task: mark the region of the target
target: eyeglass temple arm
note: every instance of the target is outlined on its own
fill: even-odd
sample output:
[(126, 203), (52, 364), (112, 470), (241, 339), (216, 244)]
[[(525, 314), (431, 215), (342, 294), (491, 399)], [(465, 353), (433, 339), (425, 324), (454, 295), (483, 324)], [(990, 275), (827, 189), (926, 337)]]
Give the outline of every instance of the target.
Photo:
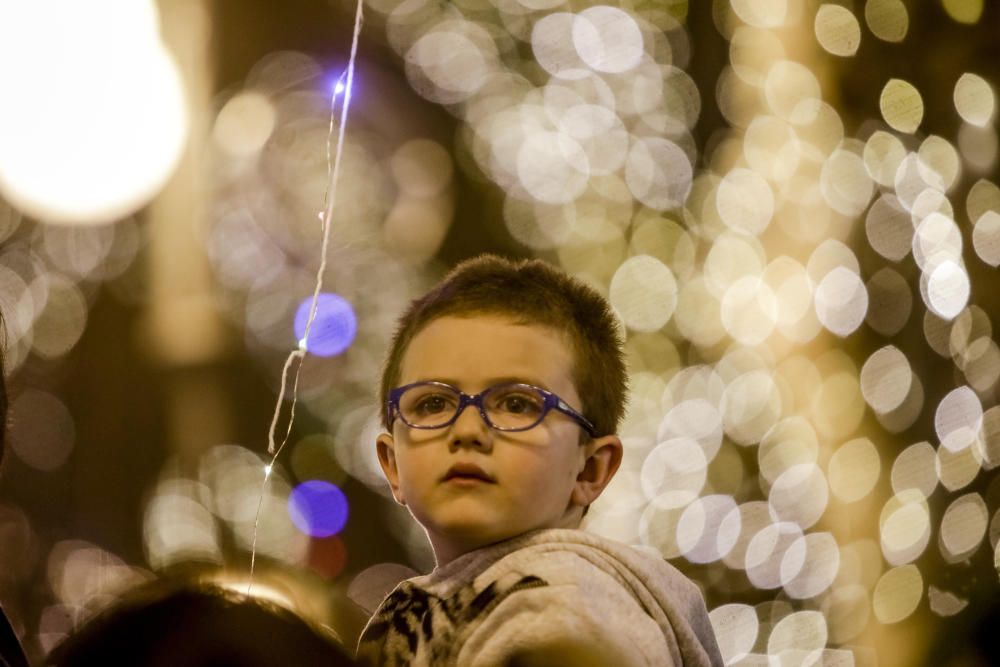
[(588, 433), (592, 437), (596, 437), (597, 435), (595, 426), (585, 417), (560, 398), (553, 395), (555, 401), (553, 405), (557, 410), (574, 418)]

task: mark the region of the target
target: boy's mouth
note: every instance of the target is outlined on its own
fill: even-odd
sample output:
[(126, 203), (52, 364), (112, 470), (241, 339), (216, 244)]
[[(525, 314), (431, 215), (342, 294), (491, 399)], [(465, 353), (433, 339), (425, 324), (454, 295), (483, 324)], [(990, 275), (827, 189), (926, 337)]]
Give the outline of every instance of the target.
[(480, 467), (471, 463), (455, 463), (448, 471), (442, 479), (442, 481), (448, 481), (453, 479), (460, 480), (476, 480), (493, 483), (495, 479)]

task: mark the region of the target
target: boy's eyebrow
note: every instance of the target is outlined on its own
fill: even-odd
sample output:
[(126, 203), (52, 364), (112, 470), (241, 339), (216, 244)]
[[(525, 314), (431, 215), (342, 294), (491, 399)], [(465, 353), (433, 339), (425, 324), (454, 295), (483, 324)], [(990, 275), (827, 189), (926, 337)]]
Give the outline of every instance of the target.
[[(492, 378), (487, 379), (484, 383), (484, 387), (491, 387), (506, 384), (527, 384), (548, 390), (547, 384), (536, 378), (532, 378), (525, 376), (515, 376), (511, 375)], [(453, 378), (435, 377), (418, 380), (424, 382), (428, 381), (444, 383), (460, 389), (461, 382)]]

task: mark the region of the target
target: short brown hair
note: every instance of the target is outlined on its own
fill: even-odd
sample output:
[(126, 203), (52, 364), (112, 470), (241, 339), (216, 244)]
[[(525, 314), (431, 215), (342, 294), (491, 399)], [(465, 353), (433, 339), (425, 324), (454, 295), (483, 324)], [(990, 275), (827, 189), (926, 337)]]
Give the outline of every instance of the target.
[(608, 302), (591, 287), (540, 260), (513, 261), (494, 255), (481, 255), (458, 264), (439, 284), (422, 297), (414, 300), (399, 320), (382, 373), (380, 395), (382, 424), (387, 430), (390, 426), (387, 405), (388, 393), (399, 383), (402, 359), (412, 339), (430, 322), (444, 316), (499, 315), (509, 317), (515, 323), (548, 326), (568, 336), (573, 352), (572, 379), (582, 401), (582, 413), (594, 424), (597, 435), (614, 434), (624, 413), (627, 384), (622, 337), (617, 320)]

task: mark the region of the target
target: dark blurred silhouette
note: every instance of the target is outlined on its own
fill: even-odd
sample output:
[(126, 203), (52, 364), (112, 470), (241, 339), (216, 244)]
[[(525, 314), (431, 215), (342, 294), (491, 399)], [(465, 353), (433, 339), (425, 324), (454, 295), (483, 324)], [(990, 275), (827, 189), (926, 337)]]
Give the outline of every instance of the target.
[(175, 585), (156, 583), (132, 592), (119, 603), (95, 617), (53, 650), (45, 664), (69, 667), (101, 665), (140, 665), (152, 667), (259, 667), (276, 665), (315, 666), (331, 667), (356, 664), (330, 630), (311, 624), (284, 607), (212, 585)]

